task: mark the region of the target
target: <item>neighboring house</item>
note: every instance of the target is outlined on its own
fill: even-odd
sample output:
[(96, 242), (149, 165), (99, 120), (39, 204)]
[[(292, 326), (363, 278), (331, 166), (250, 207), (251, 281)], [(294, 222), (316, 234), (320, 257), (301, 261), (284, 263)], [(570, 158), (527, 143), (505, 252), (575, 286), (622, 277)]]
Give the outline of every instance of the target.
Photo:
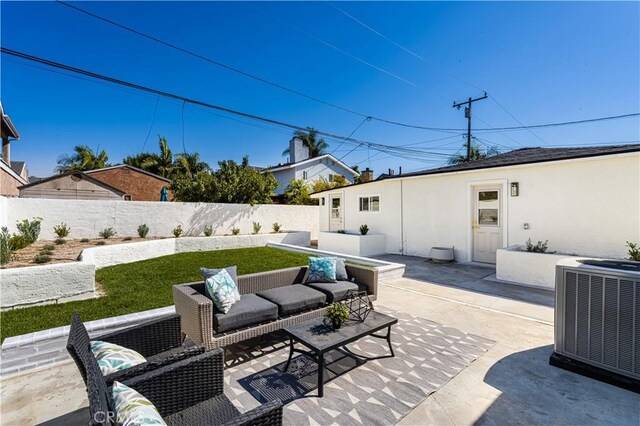
[(326, 154), (312, 158), (309, 157), (309, 151), (300, 138), (294, 137), (290, 142), (290, 161), (288, 163), (266, 168), (261, 170), (262, 173), (271, 173), (280, 184), (275, 192), (278, 196), (284, 193), (291, 180), (296, 179), (300, 179), (310, 184), (321, 178), (332, 181), (334, 176), (340, 175), (345, 177), (349, 183), (353, 183), (355, 179), (359, 174), (344, 163), (330, 154)]
[(19, 187), (20, 197), (25, 198), (71, 199), (90, 200), (110, 200), (125, 199), (126, 193), (99, 180), (92, 177), (84, 172), (74, 171), (53, 176)]
[(428, 257), (432, 247), (454, 247), (456, 260), (496, 263), (496, 249), (524, 243), (530, 238), (534, 242), (548, 240), (549, 249), (565, 254), (621, 258), (627, 257), (626, 241), (636, 242), (640, 241), (640, 144), (603, 147), (560, 148), (525, 148), (467, 163), (401, 175), (316, 193), (312, 197), (320, 199), (320, 231), (338, 231), (357, 232), (361, 225), (367, 224), (371, 234), (384, 234), (386, 238), (386, 252)]
[[(171, 181), (168, 179), (147, 171), (128, 165), (117, 165), (100, 169), (85, 171), (84, 173), (113, 187), (125, 192), (127, 200), (136, 201), (160, 201), (160, 195), (163, 187), (169, 188)], [(172, 199), (170, 191), (167, 198)]]
[(21, 161), (11, 161), (10, 148), (11, 141), (19, 139), (19, 133), (8, 115), (5, 114), (0, 101), (1, 130), (2, 146), (2, 156), (0, 159), (0, 195), (5, 196), (18, 196), (19, 192), (18, 187), (28, 183), (28, 174), (25, 163)]

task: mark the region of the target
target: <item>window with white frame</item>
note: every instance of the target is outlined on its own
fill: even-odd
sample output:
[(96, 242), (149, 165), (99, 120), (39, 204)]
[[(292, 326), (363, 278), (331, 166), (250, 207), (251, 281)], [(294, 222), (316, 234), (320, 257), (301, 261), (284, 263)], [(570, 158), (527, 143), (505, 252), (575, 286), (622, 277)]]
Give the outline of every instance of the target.
[(376, 195), (377, 196), (363, 196), (359, 198), (359, 212), (378, 212), (380, 209), (380, 197)]
[(307, 180), (308, 178), (308, 173), (307, 171), (303, 171), (303, 180)]
[(334, 179), (334, 175), (332, 174), (328, 174), (328, 180), (329, 182), (333, 182)]

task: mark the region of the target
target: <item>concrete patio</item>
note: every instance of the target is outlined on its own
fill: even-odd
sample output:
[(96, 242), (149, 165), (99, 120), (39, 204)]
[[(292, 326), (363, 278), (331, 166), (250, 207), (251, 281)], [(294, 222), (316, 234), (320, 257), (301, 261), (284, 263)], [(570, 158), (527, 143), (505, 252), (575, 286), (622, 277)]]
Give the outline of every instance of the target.
[[(495, 341), (495, 345), (442, 387), (428, 397), (398, 423), (404, 425), (531, 424), (601, 424), (640, 425), (640, 395), (550, 366), (548, 360), (553, 344), (553, 296), (551, 292), (505, 285), (491, 280), (494, 269), (473, 265), (439, 265), (427, 263), (423, 259), (383, 255), (383, 259), (407, 264), (405, 277), (380, 282), (378, 305), (426, 319)], [(9, 377), (1, 381), (1, 424), (85, 424), (87, 419), (86, 396), (82, 381), (74, 364), (68, 362), (19, 376)]]

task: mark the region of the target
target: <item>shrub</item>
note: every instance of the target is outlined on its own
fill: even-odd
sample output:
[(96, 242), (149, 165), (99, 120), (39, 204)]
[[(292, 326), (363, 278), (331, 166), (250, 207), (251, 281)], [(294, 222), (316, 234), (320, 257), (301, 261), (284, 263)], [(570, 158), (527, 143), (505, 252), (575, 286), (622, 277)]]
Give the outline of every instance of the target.
[(128, 237), (124, 237), (123, 240), (124, 241), (131, 241), (132, 239), (132, 237), (130, 236), (126, 236)]
[(58, 238), (54, 240), (54, 243), (57, 245), (61, 245), (66, 243), (66, 240), (62, 238)]
[(4, 265), (10, 261), (13, 255), (13, 250), (11, 242), (11, 237), (7, 227), (2, 227), (0, 230), (0, 265)]
[(53, 250), (55, 249), (55, 245), (51, 244), (47, 244), (42, 247), (42, 250)]
[(531, 240), (530, 237), (526, 242), (526, 251), (528, 252), (539, 253), (546, 253), (548, 248), (548, 240), (545, 240), (545, 242), (539, 241), (534, 245)]
[(232, 227), (234, 228), (231, 228), (232, 235), (238, 235), (240, 233), (240, 229), (236, 227)]
[(337, 233), (342, 234), (346, 234), (346, 230), (342, 229), (341, 230), (337, 230)]
[(366, 235), (368, 233), (369, 229), (367, 225), (366, 224), (362, 224), (359, 229), (361, 234), (362, 235)]
[(106, 244), (106, 242), (104, 241), (97, 241), (95, 244), (95, 245), (100, 246), (102, 246)]
[(206, 225), (204, 229), (204, 235), (208, 237), (212, 235), (213, 233), (213, 227), (210, 225)]
[(62, 223), (59, 225), (54, 226), (54, 233), (60, 238), (64, 238), (68, 236), (70, 232), (70, 227), (68, 227), (66, 223)]
[(273, 232), (278, 233), (280, 232), (282, 226), (278, 223), (276, 222), (272, 224), (272, 226)]
[(38, 239), (40, 233), (41, 227), (42, 218), (35, 217), (30, 221), (27, 219), (25, 219), (21, 222), (17, 222), (16, 226), (21, 236), (25, 238), (27, 245), (30, 245)]
[(146, 224), (142, 224), (138, 226), (137, 231), (138, 234), (140, 238), (146, 238), (148, 234), (149, 230), (149, 228)]
[(260, 232), (261, 228), (261, 224), (258, 222), (253, 222), (253, 234), (258, 234)]
[(175, 238), (179, 238), (182, 235), (183, 231), (181, 225), (177, 225), (173, 230), (172, 232)]
[(90, 241), (88, 238), (83, 238), (79, 241), (82, 243), (86, 243)]
[(51, 256), (42, 254), (38, 254), (40, 255), (36, 255), (34, 259), (34, 263), (40, 264), (47, 263), (51, 261)]
[(104, 229), (98, 233), (99, 237), (106, 239), (107, 239), (116, 235), (116, 231), (115, 231), (112, 227), (104, 228)]
[(40, 255), (52, 256), (54, 254), (53, 250), (46, 250), (44, 249), (39, 252)]
[(13, 251), (18, 250), (19, 250), (28, 246), (29, 244), (26, 238), (22, 235), (15, 235), (14, 233), (14, 235), (10, 237), (10, 243)]
[(627, 241), (625, 246), (629, 247), (628, 253), (629, 255), (629, 260), (638, 261), (640, 261), (640, 245), (633, 243)]

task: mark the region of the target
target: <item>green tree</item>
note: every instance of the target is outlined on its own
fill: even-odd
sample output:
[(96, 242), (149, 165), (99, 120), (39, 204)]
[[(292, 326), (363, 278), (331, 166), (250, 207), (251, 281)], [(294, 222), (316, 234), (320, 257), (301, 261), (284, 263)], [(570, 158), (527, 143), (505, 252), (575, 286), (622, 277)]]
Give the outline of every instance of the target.
[(200, 160), (199, 153), (194, 152), (192, 153), (181, 153), (177, 154), (175, 159), (174, 166), (174, 173), (180, 173), (185, 175), (190, 178), (200, 172), (211, 170), (209, 166), (206, 162)]
[(59, 157), (57, 161), (58, 165), (55, 170), (58, 173), (64, 173), (72, 171), (80, 171), (100, 169), (108, 166), (108, 155), (106, 151), (94, 152), (91, 148), (86, 145), (76, 145), (74, 148), (74, 153), (70, 155), (68, 154), (64, 154)]
[(155, 153), (143, 152), (123, 159), (123, 163), (136, 167), (167, 178), (172, 179), (180, 175), (185, 175), (190, 178), (204, 171), (210, 171), (209, 165), (200, 159), (199, 153), (195, 152), (191, 153), (181, 153), (173, 155), (166, 138), (159, 136), (159, 152)]
[(309, 191), (309, 186), (301, 179), (292, 179), (289, 183), (284, 193), (286, 204), (295, 205), (318, 205), (318, 200), (311, 198)]
[(123, 159), (123, 163), (140, 169), (148, 171), (152, 173), (158, 174), (158, 169), (154, 166), (158, 163), (156, 159), (157, 155), (153, 153), (146, 152), (142, 152), (132, 156), (128, 156)]
[(242, 163), (238, 164), (230, 159), (218, 163), (219, 167), (215, 172), (203, 171), (198, 172), (194, 177), (190, 178), (182, 174), (176, 176), (172, 181), (171, 188), (175, 197), (178, 201), (191, 202), (208, 202), (252, 204), (268, 204), (272, 202), (271, 197), (279, 184), (272, 174), (262, 174), (249, 165), (248, 157), (244, 157)]
[(466, 149), (466, 143), (464, 147), (463, 147), (465, 152), (462, 154), (455, 155), (449, 158), (448, 163), (452, 165), (464, 163), (481, 159), (498, 154), (498, 150), (497, 147), (491, 147), (486, 149), (486, 150), (477, 144), (472, 142), (471, 145), (470, 158), (471, 159), (467, 160)]
[(317, 192), (332, 189), (349, 185), (349, 183), (345, 177), (341, 175), (334, 175), (334, 176), (331, 182), (323, 177), (321, 177), (312, 183), (311, 187), (313, 192)]
[[(302, 140), (304, 146), (306, 146), (309, 150), (309, 154), (311, 158), (317, 157), (325, 154), (328, 147), (329, 146), (323, 138), (318, 139), (318, 131), (312, 127), (308, 127), (306, 132), (298, 130), (294, 131), (294, 136)], [(288, 148), (283, 151), (282, 155), (285, 156), (290, 154), (290, 149)]]

